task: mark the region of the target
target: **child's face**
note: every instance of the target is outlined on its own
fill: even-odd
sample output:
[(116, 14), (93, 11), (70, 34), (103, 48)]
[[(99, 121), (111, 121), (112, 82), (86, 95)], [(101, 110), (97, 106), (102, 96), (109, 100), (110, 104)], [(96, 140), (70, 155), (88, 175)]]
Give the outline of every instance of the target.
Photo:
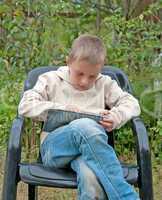
[(97, 77), (101, 70), (102, 66), (102, 64), (93, 65), (86, 61), (82, 60), (80, 61), (74, 61), (68, 64), (70, 72), (70, 81), (74, 88), (81, 91), (90, 89), (93, 85)]

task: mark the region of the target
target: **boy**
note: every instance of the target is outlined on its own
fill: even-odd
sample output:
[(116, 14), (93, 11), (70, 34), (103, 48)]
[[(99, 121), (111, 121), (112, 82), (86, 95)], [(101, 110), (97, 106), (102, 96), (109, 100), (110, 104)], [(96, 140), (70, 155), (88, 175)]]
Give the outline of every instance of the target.
[[(75, 120), (64, 126), (58, 128), (49, 133), (45, 132), (41, 133), (41, 145), (40, 149), (43, 163), (47, 166), (52, 167), (63, 168), (70, 164), (73, 170), (77, 173), (78, 191), (78, 199), (83, 200), (105, 200), (109, 198), (111, 200), (137, 200), (139, 197), (130, 185), (124, 180), (121, 167), (113, 149), (107, 142), (108, 136), (106, 132), (120, 127), (132, 117), (140, 114), (140, 108), (137, 100), (131, 95), (121, 90), (117, 83), (109, 77), (101, 74), (100, 73), (104, 63), (106, 52), (101, 40), (98, 37), (90, 35), (82, 35), (73, 42), (71, 51), (67, 60), (67, 66), (61, 67), (56, 71), (47, 72), (40, 76), (34, 88), (25, 92), (19, 106), (19, 114), (28, 117), (36, 118), (40, 120), (46, 120), (48, 110), (53, 108), (77, 111), (87, 111), (106, 116), (103, 120), (98, 123), (91, 119), (85, 118)], [(110, 110), (105, 110), (105, 106), (109, 106)]]

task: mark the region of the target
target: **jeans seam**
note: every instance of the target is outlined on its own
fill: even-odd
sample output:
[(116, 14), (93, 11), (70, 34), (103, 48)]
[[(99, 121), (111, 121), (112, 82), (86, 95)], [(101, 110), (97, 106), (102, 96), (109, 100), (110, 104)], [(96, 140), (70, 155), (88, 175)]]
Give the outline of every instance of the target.
[[(110, 180), (109, 177), (107, 177), (103, 171), (104, 171), (101, 165), (101, 163), (100, 163), (98, 158), (97, 155), (96, 155), (94, 150), (93, 147), (92, 148), (88, 141), (88, 137), (85, 136), (84, 133), (81, 133), (83, 132), (77, 129), (75, 129), (75, 130), (71, 127), (73, 130), (74, 131), (76, 131), (77, 130), (81, 137), (82, 135), (83, 138), (87, 143), (88, 144), (90, 149), (91, 149), (91, 151), (93, 154), (99, 165), (99, 167), (100, 167), (105, 178), (108, 179), (111, 184), (116, 192), (119, 199), (120, 200), (121, 199), (119, 195), (117, 190), (115, 188), (113, 184)], [(100, 135), (102, 135), (101, 133)]]

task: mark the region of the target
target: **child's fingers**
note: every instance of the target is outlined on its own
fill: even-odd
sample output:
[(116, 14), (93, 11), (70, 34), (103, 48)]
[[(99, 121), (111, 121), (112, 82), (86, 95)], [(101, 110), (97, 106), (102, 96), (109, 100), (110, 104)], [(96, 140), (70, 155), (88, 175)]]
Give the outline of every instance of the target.
[(105, 115), (109, 114), (109, 111), (108, 110), (104, 110), (100, 112), (101, 115)]
[(112, 122), (108, 122), (100, 121), (101, 124), (106, 127), (113, 127), (113, 123)]
[(114, 129), (110, 128), (105, 129), (109, 132), (110, 132)]
[(108, 122), (100, 121), (100, 123), (104, 128), (108, 129), (108, 128), (112, 129), (113, 127), (113, 123), (112, 122)]
[(103, 117), (103, 118), (100, 122), (105, 125), (109, 126), (113, 126), (114, 121), (112, 119)]
[(113, 127), (109, 127), (102, 125), (105, 130), (109, 132), (111, 132), (113, 129)]
[(109, 123), (113, 123), (113, 120), (108, 117), (103, 117), (102, 121)]

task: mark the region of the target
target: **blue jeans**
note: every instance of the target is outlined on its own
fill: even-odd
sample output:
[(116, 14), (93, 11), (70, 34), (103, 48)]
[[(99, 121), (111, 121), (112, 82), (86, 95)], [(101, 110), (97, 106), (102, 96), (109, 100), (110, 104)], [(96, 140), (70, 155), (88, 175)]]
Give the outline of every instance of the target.
[[(99, 124), (93, 120), (88, 118), (81, 118), (83, 119), (78, 119), (71, 122), (67, 125), (60, 127), (53, 131), (48, 134), (40, 148), (43, 164), (49, 167), (63, 168), (71, 164), (72, 169), (77, 172), (78, 188), (78, 200), (95, 200), (93, 199), (106, 200), (108, 196), (108, 200), (139, 200), (138, 194), (134, 191), (133, 187), (126, 182), (123, 176), (122, 169), (114, 151), (112, 147), (107, 144), (108, 137), (103, 127)], [(90, 173), (91, 180), (87, 178)]]

